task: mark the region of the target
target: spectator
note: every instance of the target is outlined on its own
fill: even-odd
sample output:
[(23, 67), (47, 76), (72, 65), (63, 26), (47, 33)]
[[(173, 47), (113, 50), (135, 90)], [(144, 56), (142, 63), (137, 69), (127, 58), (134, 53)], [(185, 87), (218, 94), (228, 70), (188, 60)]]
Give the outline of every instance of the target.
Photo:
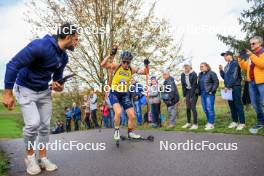
[(162, 99), (166, 105), (167, 107), (168, 116), (170, 120), (169, 125), (167, 128), (170, 129), (175, 127), (176, 119), (176, 108), (175, 106), (177, 102), (178, 104), (179, 98), (178, 90), (173, 77), (171, 77), (168, 70), (163, 70), (163, 77), (164, 81), (163, 86), (164, 84), (164, 90), (162, 93)]
[(85, 119), (86, 127), (87, 129), (91, 128), (90, 115), (90, 100), (86, 94), (84, 97), (84, 102), (83, 106), (85, 113)]
[(109, 110), (109, 128), (114, 128), (114, 111), (109, 99), (109, 97), (107, 94), (106, 100), (105, 100), (108, 106)]
[(90, 107), (92, 119), (94, 124), (95, 128), (99, 128), (99, 127), (97, 119), (97, 96), (93, 88), (90, 92), (90, 98), (89, 96), (90, 102)]
[(63, 134), (65, 130), (64, 127), (64, 122), (60, 120), (59, 121), (59, 125), (61, 134), (62, 132)]
[(161, 103), (159, 89), (157, 78), (154, 76), (152, 76), (151, 79), (151, 85), (149, 89), (149, 102), (151, 107), (152, 119), (152, 127), (154, 128), (161, 127), (160, 114), (160, 107)]
[(219, 66), (220, 74), (223, 79), (224, 79), (225, 91), (230, 90), (232, 90), (232, 94), (233, 100), (229, 101), (228, 102), (231, 111), (232, 121), (228, 127), (229, 128), (236, 128), (236, 130), (242, 130), (245, 126), (245, 118), (244, 114), (243, 105), (241, 97), (241, 80), (242, 80), (240, 67), (237, 61), (233, 59), (233, 53), (229, 51), (226, 52), (221, 54), (224, 58), (227, 63), (227, 64), (224, 69), (223, 69), (222, 65)]
[(133, 77), (131, 80), (131, 90), (130, 90), (131, 92), (132, 100), (134, 107), (137, 119), (137, 123), (138, 125), (142, 125), (142, 111), (141, 106), (140, 99), (143, 95), (142, 96), (143, 86), (137, 82)]
[(245, 50), (244, 52), (240, 52), (238, 59), (239, 64), (242, 69), (247, 72), (247, 81), (249, 81), (249, 91), (251, 103), (257, 115), (257, 117), (258, 123), (251, 128), (250, 131), (252, 133), (257, 133), (264, 125), (264, 71), (264, 49), (262, 45), (263, 45), (263, 38), (258, 36), (254, 36), (250, 41), (251, 48), (252, 52), (249, 50)]
[[(186, 104), (187, 123), (181, 128), (189, 128), (189, 126), (191, 130), (195, 130), (198, 129), (196, 104), (198, 99), (197, 90), (197, 86), (198, 88), (197, 79), (197, 74), (192, 69), (191, 63), (185, 63), (184, 66), (184, 73), (181, 74), (181, 79), (183, 94)], [(191, 125), (191, 111), (193, 115), (193, 125)]]
[(57, 122), (56, 120), (56, 127), (53, 129), (51, 131), (52, 134), (57, 134), (65, 132), (64, 131), (64, 126), (63, 122), (62, 122), (58, 120)]
[(205, 127), (205, 130), (209, 130), (214, 129), (215, 115), (214, 105), (215, 103), (215, 94), (219, 85), (219, 81), (215, 72), (211, 71), (210, 65), (204, 62), (200, 64), (200, 68), (201, 72), (200, 72), (198, 81), (199, 95), (201, 95), (201, 98), (202, 106), (207, 118), (207, 122), (208, 122)]
[(109, 128), (109, 113), (110, 115), (109, 110), (107, 103), (105, 102), (103, 105), (101, 111), (102, 109), (102, 113), (103, 125), (104, 128)]
[(72, 111), (69, 109), (71, 108), (65, 107), (65, 111), (66, 125), (66, 131), (69, 132), (71, 131), (71, 125), (72, 115)]
[(77, 131), (79, 130), (80, 123), (81, 117), (81, 112), (80, 108), (75, 104), (77, 103), (73, 103), (72, 108), (72, 114), (74, 122), (74, 130)]

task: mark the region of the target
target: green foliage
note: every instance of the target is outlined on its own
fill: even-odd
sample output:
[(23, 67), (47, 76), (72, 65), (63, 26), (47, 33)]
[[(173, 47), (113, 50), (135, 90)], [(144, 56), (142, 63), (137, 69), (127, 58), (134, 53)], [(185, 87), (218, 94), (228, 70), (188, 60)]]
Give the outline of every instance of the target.
[(5, 154), (0, 149), (0, 174), (1, 176), (5, 176), (8, 168), (8, 160)]
[(238, 20), (239, 20), (239, 24), (241, 25), (241, 31), (245, 33), (246, 37), (242, 40), (238, 40), (235, 36), (224, 36), (220, 34), (217, 35), (219, 39), (233, 50), (241, 50), (245, 48), (250, 48), (249, 45), (249, 39), (254, 36), (256, 35), (261, 36), (264, 38), (264, 0), (247, 0), (251, 5), (250, 9), (244, 10), (241, 14), (241, 15)]

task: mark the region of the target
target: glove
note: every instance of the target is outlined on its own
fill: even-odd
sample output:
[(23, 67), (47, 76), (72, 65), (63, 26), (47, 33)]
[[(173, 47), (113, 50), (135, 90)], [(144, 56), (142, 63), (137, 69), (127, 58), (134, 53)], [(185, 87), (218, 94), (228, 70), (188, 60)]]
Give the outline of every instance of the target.
[(148, 59), (144, 59), (144, 65), (147, 65), (145, 66), (149, 65), (150, 61)]
[(110, 56), (115, 56), (117, 52), (117, 47), (115, 47), (111, 49)]

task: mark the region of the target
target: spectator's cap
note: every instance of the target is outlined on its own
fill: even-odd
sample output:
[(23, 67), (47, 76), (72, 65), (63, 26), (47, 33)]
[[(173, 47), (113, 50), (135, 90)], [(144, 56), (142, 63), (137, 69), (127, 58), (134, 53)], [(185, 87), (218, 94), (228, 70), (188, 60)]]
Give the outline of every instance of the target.
[(188, 66), (192, 67), (192, 63), (189, 61), (185, 61), (187, 62), (184, 62), (183, 66)]
[(229, 55), (233, 57), (233, 53), (231, 51), (227, 51), (222, 53), (221, 52), (221, 56)]
[(156, 76), (151, 76), (151, 80), (157, 80)]

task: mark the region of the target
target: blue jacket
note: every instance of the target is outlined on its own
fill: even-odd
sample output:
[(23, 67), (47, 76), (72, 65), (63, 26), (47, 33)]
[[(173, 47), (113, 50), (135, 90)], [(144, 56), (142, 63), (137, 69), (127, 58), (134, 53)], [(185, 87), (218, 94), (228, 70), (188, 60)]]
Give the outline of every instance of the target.
[(56, 37), (54, 36), (47, 35), (41, 39), (36, 39), (31, 42), (24, 48), (13, 57), (6, 67), (5, 82), (5, 89), (12, 89), (15, 82), (19, 85), (26, 87), (35, 91), (42, 91), (48, 89), (48, 83), (51, 81), (52, 77), (54, 81), (61, 79), (63, 75), (63, 71), (68, 61), (68, 57), (66, 52), (60, 49), (57, 43)]
[(80, 120), (81, 118), (81, 111), (79, 107), (76, 107), (71, 109), (74, 121), (75, 120)]
[(220, 71), (220, 74), (223, 79), (224, 79), (224, 83), (226, 88), (231, 88), (235, 86), (241, 86), (241, 81), (242, 79), (241, 74), (241, 70), (239, 65), (237, 61), (236, 60), (232, 60), (230, 63), (225, 66), (225, 69)]
[(66, 119), (71, 119), (72, 117), (72, 112), (73, 111), (70, 110), (66, 111), (65, 115)]

